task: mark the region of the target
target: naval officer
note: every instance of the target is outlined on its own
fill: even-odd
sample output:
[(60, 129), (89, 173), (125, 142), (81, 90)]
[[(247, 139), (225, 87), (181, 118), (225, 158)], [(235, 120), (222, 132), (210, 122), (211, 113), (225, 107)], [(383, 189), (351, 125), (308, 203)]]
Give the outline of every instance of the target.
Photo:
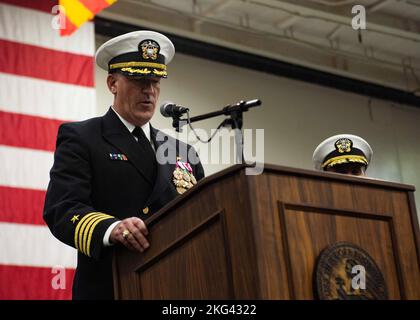
[[(167, 66), (173, 58), (175, 51), (173, 43), (163, 34), (150, 31), (135, 31), (109, 40), (97, 50), (96, 61), (99, 67), (108, 71), (107, 86), (114, 97), (112, 105), (104, 116), (80, 122), (62, 124), (59, 129), (53, 166), (50, 172), (50, 180), (44, 205), (44, 218), (54, 236), (63, 242), (77, 249), (78, 253), (77, 267), (73, 283), (73, 299), (113, 299), (112, 258), (113, 247), (122, 246), (142, 253), (151, 245), (147, 239), (148, 231), (144, 220), (177, 196), (194, 186), (204, 175), (203, 167), (192, 147), (168, 136), (163, 139), (157, 139), (163, 133), (151, 125), (160, 91), (160, 83), (168, 74)], [(164, 144), (170, 161), (158, 161), (157, 153)], [(179, 150), (187, 150), (186, 154), (180, 154)]]

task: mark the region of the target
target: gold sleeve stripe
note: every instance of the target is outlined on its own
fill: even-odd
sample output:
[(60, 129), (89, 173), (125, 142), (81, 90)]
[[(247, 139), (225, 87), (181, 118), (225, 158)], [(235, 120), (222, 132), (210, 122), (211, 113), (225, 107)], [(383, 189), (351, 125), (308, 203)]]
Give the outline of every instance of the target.
[(92, 216), (87, 219), (84, 223), (84, 225), (81, 229), (78, 236), (79, 238), (79, 247), (81, 252), (87, 255), (86, 245), (87, 241), (87, 237), (89, 229), (93, 222), (101, 218), (105, 218), (106, 219), (112, 218), (113, 217), (105, 214), (99, 213), (98, 215)]
[[(89, 220), (89, 222), (86, 222), (86, 227), (84, 231), (84, 232), (79, 235), (80, 239), (79, 238), (79, 242), (82, 237), (82, 240), (81, 251), (87, 254), (87, 242), (89, 231), (90, 231), (92, 226), (95, 222), (95, 221), (103, 219), (108, 219), (112, 217), (110, 216), (106, 215), (99, 215)], [(93, 228), (92, 231), (93, 233)]]
[(75, 247), (83, 253), (86, 254), (86, 244), (87, 236), (89, 229), (90, 225), (94, 222), (91, 222), (99, 218), (109, 219), (110, 218), (114, 218), (111, 216), (103, 213), (97, 212), (93, 212), (84, 216), (77, 225), (74, 236)]
[(85, 216), (78, 225), (78, 227), (80, 226), (79, 230), (76, 230), (77, 237), (76, 241), (77, 245), (77, 247), (82, 253), (86, 253), (83, 251), (82, 240), (82, 235), (85, 229), (87, 223), (92, 219), (102, 214), (100, 213), (94, 212), (96, 213), (92, 213)]
[(93, 233), (94, 230), (97, 224), (102, 221), (105, 220), (112, 218), (113, 217), (103, 217), (93, 223), (91, 230), (90, 228), (87, 244), (87, 256), (91, 257), (90, 252), (90, 246)]
[(92, 213), (86, 214), (80, 221), (77, 225), (75, 230), (74, 237), (75, 248), (79, 250), (78, 237), (79, 232), (82, 225), (84, 221), (90, 217), (90, 216), (98, 214), (94, 212)]

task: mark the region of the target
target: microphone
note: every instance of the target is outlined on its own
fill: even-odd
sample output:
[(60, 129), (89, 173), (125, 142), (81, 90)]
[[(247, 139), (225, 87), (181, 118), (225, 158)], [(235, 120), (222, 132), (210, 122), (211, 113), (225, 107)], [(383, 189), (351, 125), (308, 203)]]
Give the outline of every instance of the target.
[(185, 107), (177, 105), (175, 103), (168, 101), (166, 101), (160, 106), (160, 110), (161, 114), (165, 117), (179, 117), (183, 114), (189, 111), (189, 109)]

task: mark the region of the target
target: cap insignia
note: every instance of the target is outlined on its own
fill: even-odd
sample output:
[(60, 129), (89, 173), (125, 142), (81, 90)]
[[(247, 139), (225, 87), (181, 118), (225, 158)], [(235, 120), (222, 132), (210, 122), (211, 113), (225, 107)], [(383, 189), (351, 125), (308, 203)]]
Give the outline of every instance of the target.
[(336, 150), (340, 153), (347, 153), (351, 151), (352, 149), (353, 143), (350, 139), (346, 138), (341, 138), (335, 142), (335, 146)]
[(139, 45), (139, 51), (141, 52), (142, 56), (143, 59), (147, 60), (151, 59), (152, 60), (157, 60), (160, 49), (159, 45), (156, 41), (148, 39), (149, 40), (143, 40)]

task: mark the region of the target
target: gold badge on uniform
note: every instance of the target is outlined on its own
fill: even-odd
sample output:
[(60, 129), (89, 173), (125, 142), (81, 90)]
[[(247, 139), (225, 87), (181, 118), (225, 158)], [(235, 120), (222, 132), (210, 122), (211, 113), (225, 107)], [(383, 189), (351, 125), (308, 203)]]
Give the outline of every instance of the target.
[(195, 177), (194, 177), (192, 168), (190, 164), (189, 163), (180, 161), (182, 159), (178, 157), (177, 156), (176, 168), (173, 173), (173, 182), (175, 186), (178, 193), (182, 194), (189, 189), (194, 186), (197, 182)]
[(74, 215), (70, 221), (74, 223), (73, 224), (77, 221), (79, 220), (79, 216), (81, 215)]

